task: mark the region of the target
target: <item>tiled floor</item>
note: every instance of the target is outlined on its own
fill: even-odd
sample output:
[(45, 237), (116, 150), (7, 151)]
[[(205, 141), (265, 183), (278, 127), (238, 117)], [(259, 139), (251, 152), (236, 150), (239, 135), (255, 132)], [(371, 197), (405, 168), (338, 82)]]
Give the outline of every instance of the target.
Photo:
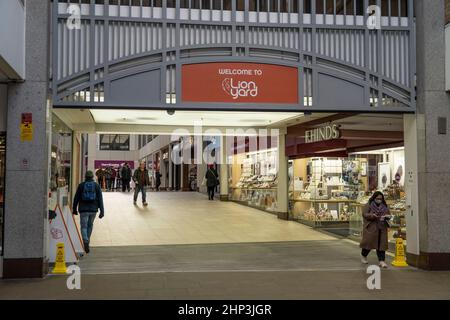
[[(250, 271), (357, 271), (364, 272), (367, 266), (360, 263), (360, 250), (358, 246), (344, 239), (334, 239), (330, 241), (316, 241), (264, 242), (212, 244), (151, 245), (147, 246), (121, 246), (99, 247), (92, 248), (91, 252), (80, 260), (78, 264), (83, 274), (151, 273), (156, 272), (214, 272), (225, 271), (229, 272)], [(374, 252), (368, 258), (371, 263), (376, 263), (377, 259)], [(388, 264), (393, 260), (388, 255), (387, 260)]]
[(149, 206), (143, 207), (139, 198), (137, 207), (132, 205), (132, 193), (104, 193), (105, 215), (104, 219), (96, 219), (90, 246), (158, 245), (165, 244), (189, 244), (222, 243), (297, 241), (330, 240), (336, 239), (295, 222), (280, 220), (274, 215), (240, 205), (232, 202), (208, 201), (206, 195), (193, 192), (151, 192), (147, 194)]

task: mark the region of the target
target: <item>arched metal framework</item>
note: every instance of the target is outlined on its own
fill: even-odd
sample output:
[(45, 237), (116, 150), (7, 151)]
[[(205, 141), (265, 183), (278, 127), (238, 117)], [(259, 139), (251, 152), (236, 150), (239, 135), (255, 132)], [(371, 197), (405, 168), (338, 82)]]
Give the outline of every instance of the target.
[[(52, 90), (54, 107), (94, 108), (199, 109), (217, 110), (230, 109), (230, 104), (214, 103), (181, 103), (181, 65), (208, 62), (253, 62), (293, 66), (299, 68), (299, 105), (266, 105), (246, 104), (234, 105), (232, 109), (255, 110), (388, 112), (415, 112), (415, 27), (412, 0), (166, 0), (54, 0), (52, 8), (53, 23), (52, 28)], [(381, 29), (370, 30), (367, 26), (371, 4), (382, 8)], [(68, 13), (69, 6), (76, 4), (81, 10), (81, 29), (69, 29), (66, 22), (74, 17)], [(143, 82), (148, 90), (142, 90)]]

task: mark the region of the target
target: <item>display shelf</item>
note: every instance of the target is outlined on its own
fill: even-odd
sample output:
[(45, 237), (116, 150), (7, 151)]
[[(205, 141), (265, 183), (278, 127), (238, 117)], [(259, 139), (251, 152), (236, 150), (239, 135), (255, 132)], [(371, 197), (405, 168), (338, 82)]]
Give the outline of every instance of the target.
[(290, 201), (299, 202), (305, 202), (322, 203), (353, 203), (356, 201), (352, 200), (343, 200), (335, 199), (337, 200), (329, 199), (324, 200), (310, 199), (294, 199)]
[(238, 190), (276, 190), (278, 189), (274, 187), (272, 188), (256, 188), (258, 187), (252, 188), (236, 187), (231, 187), (231, 189)]
[(255, 208), (266, 211), (266, 212), (275, 213), (277, 212), (277, 188), (253, 188), (233, 187), (229, 189), (231, 189), (230, 200), (250, 207)]
[(275, 210), (268, 209), (257, 205), (249, 204), (248, 201), (236, 200), (231, 200), (234, 202), (251, 208), (256, 209), (272, 214), (277, 214), (279, 213)]
[(398, 210), (390, 209), (390, 212), (396, 214), (401, 215), (405, 215), (406, 211), (407, 210)]
[(298, 217), (295, 221), (314, 228), (348, 228), (349, 222), (348, 220), (311, 220), (299, 218)]

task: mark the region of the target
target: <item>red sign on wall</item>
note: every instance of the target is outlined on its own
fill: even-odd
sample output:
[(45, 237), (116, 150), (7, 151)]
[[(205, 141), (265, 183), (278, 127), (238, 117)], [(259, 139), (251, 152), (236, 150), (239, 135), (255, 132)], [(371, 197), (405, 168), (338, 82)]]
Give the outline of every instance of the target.
[(183, 65), (182, 70), (182, 102), (206, 102), (229, 103), (260, 103), (283, 104), (298, 104), (298, 68), (268, 64), (248, 63), (203, 63), (201, 64), (193, 64)]
[(32, 122), (32, 113), (22, 113), (21, 116), (21, 123), (24, 124), (31, 124)]

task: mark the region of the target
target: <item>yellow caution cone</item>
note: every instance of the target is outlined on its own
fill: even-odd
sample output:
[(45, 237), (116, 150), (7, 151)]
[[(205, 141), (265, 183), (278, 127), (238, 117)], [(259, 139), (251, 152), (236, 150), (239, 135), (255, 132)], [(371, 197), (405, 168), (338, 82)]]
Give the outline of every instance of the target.
[(64, 243), (57, 243), (57, 250), (56, 255), (55, 266), (52, 272), (54, 274), (65, 274), (67, 273), (67, 269), (66, 265), (65, 260)]
[(407, 267), (408, 265), (406, 261), (405, 250), (404, 251), (403, 239), (401, 238), (397, 238), (396, 241), (396, 249), (394, 261), (392, 263), (393, 266), (400, 267)]

